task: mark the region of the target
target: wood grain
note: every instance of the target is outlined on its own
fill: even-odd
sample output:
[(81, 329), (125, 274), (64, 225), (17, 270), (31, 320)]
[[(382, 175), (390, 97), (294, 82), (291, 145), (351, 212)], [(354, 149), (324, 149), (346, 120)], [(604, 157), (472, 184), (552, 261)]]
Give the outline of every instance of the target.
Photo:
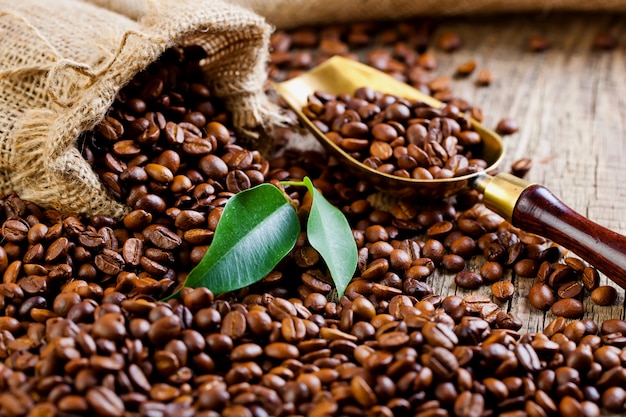
[[(432, 47), (439, 62), (435, 74), (453, 76), (456, 66), (470, 59), (477, 60), (477, 69), (488, 68), (494, 73), (494, 82), (484, 88), (475, 84), (476, 72), (465, 79), (453, 79), (452, 88), (456, 95), (483, 109), (485, 116), (484, 125), (494, 128), (501, 118), (512, 117), (522, 126), (519, 132), (505, 137), (506, 155), (502, 169), (507, 171), (512, 162), (523, 157), (531, 158), (534, 166), (526, 178), (545, 186), (570, 207), (586, 217), (621, 234), (626, 233), (626, 117), (626, 21), (623, 16), (604, 14), (561, 14), (554, 14), (461, 18), (440, 22), (434, 35), (435, 42), (441, 34), (450, 31), (457, 33), (462, 39), (462, 47), (451, 54)], [(533, 279), (519, 278), (510, 273), (506, 276), (517, 286), (516, 296), (503, 307), (523, 320), (522, 332), (540, 331), (555, 317), (549, 313), (539, 312), (531, 307), (526, 298)], [(620, 289), (616, 305), (605, 307), (598, 306), (586, 299), (586, 317), (599, 323), (608, 318), (624, 318), (624, 290)], [(452, 276), (439, 272), (429, 280), (435, 291), (441, 295), (470, 293), (456, 288)], [(611, 51), (594, 49), (594, 39), (600, 31), (608, 31), (617, 37), (620, 48)], [(528, 46), (528, 38), (538, 34), (549, 40), (551, 47), (543, 52), (532, 52)], [(469, 268), (479, 268), (482, 259), (474, 259)], [(484, 287), (480, 292), (490, 296), (490, 288)], [(601, 283), (614, 286), (603, 275)]]

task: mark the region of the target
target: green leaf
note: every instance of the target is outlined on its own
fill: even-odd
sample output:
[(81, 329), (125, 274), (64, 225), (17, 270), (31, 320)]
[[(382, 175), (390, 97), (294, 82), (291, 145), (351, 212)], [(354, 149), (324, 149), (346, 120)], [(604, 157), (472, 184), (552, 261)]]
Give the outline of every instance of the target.
[(184, 286), (195, 288), (202, 286), (209, 288), (213, 293), (219, 294), (239, 289), (259, 281), (270, 272), (294, 247), (300, 231), (300, 223), (296, 212), (281, 190), (270, 184), (262, 184), (236, 194), (226, 204), (215, 232), (213, 241), (203, 259), (188, 275)]
[(312, 203), (307, 224), (307, 237), (309, 242), (321, 255), (329, 269), (340, 299), (353, 276), (356, 269), (358, 256), (356, 244), (349, 224), (342, 212), (327, 201), (320, 192), (316, 190), (309, 178), (307, 176), (302, 180), (313, 197)]

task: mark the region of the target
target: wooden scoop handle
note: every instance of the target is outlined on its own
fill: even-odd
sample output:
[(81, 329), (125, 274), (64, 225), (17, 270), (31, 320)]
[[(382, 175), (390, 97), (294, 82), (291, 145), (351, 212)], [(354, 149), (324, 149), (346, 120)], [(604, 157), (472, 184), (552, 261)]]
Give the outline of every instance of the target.
[[(499, 174), (486, 186), (484, 202), (486, 206), (502, 215), (522, 230), (537, 234), (549, 239), (572, 251), (595, 267), (622, 288), (626, 288), (626, 237), (593, 222), (574, 211), (556, 197), (545, 187), (514, 178), (508, 174)], [(511, 180), (518, 194), (517, 199), (501, 190), (501, 185)], [(514, 199), (502, 212), (501, 208), (505, 194)]]
[(569, 249), (591, 264), (620, 286), (626, 289), (626, 237), (591, 221), (571, 209), (544, 187), (539, 185), (532, 185), (523, 191), (518, 200), (513, 215), (512, 223), (524, 230), (541, 235)]

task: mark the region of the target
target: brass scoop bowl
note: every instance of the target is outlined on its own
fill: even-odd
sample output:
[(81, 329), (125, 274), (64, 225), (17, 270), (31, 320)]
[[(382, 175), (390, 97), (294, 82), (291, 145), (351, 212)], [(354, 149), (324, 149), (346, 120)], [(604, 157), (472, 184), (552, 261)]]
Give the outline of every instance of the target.
[(302, 110), (307, 103), (307, 97), (318, 91), (336, 95), (344, 93), (353, 94), (358, 87), (369, 87), (374, 90), (421, 101), (435, 108), (443, 106), (441, 102), (384, 73), (366, 65), (336, 55), (305, 74), (274, 85), (275, 89), (332, 156), (357, 175), (383, 190), (389, 190), (402, 196), (410, 195), (430, 199), (448, 197), (469, 186), (482, 192), (484, 205), (523, 230), (541, 235), (569, 249), (594, 266), (621, 287), (626, 289), (626, 238), (585, 218), (568, 207), (544, 187), (505, 173), (490, 175), (501, 161), (504, 153), (504, 146), (501, 138), (495, 133), (473, 120), (473, 127), (482, 137), (482, 158), (490, 165), (483, 171), (458, 177), (432, 180), (405, 178), (380, 172), (365, 165), (348, 154), (318, 129)]

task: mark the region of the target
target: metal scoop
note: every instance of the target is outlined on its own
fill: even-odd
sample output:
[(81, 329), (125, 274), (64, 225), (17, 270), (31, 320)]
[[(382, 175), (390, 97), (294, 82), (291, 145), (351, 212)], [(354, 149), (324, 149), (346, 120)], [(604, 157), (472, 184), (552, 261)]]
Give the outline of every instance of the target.
[(273, 85), (275, 89), (332, 156), (357, 175), (383, 190), (388, 190), (401, 195), (411, 195), (431, 199), (447, 197), (469, 186), (483, 193), (483, 202), (485, 206), (523, 230), (543, 236), (569, 249), (594, 266), (621, 287), (626, 289), (626, 238), (585, 218), (568, 207), (544, 187), (505, 173), (490, 175), (500, 162), (504, 153), (503, 141), (496, 133), (473, 121), (473, 127), (482, 137), (482, 157), (488, 164), (486, 170), (458, 177), (441, 179), (419, 179), (405, 178), (380, 172), (356, 160), (320, 131), (302, 111), (309, 95), (319, 91), (331, 94), (353, 94), (357, 88), (364, 87), (406, 98), (418, 100), (436, 108), (443, 106), (441, 102), (384, 73), (366, 65), (336, 55), (305, 74), (284, 82)]

